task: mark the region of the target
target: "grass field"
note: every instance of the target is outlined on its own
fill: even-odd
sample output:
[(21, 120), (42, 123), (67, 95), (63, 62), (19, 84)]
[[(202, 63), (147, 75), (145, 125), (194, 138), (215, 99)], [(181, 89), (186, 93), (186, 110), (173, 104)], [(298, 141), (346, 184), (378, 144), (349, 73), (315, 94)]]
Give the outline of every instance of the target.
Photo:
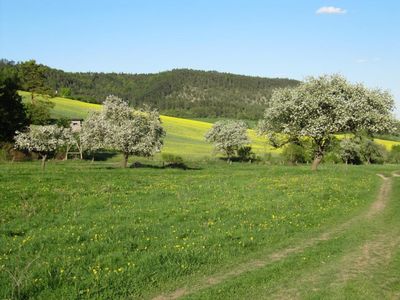
[[(230, 270), (241, 263), (303, 243), (322, 233), (336, 228), (342, 223), (366, 211), (377, 195), (382, 180), (375, 173), (389, 174), (395, 168), (390, 166), (323, 166), (319, 172), (310, 172), (307, 167), (268, 166), (253, 164), (197, 163), (192, 170), (162, 169), (156, 168), (122, 169), (110, 163), (66, 162), (50, 162), (45, 173), (38, 172), (39, 162), (0, 164), (0, 298), (18, 297), (22, 299), (101, 298), (105, 299), (132, 298), (151, 298), (183, 286), (190, 286), (213, 274)], [(272, 293), (278, 294), (292, 288), (294, 292), (307, 297), (314, 294), (312, 287), (317, 286), (320, 296), (350, 296), (368, 286), (365, 294), (378, 295), (379, 287), (373, 287), (374, 280), (381, 283), (391, 280), (384, 286), (388, 295), (394, 295), (398, 288), (399, 248), (393, 250), (385, 268), (376, 271), (377, 278), (369, 277), (365, 284), (362, 277), (353, 277), (349, 288), (342, 291), (330, 276), (345, 265), (347, 255), (382, 232), (387, 232), (386, 241), (399, 234), (400, 222), (396, 215), (400, 214), (399, 193), (399, 179), (395, 178), (395, 189), (392, 200), (385, 213), (368, 221), (356, 222), (333, 238), (317, 244), (301, 253), (295, 253), (285, 259), (193, 293), (188, 297), (206, 299), (249, 298), (263, 298)], [(327, 282), (332, 284), (327, 290), (321, 289)]]
[[(241, 163), (227, 164), (218, 160), (202, 159), (210, 156), (212, 149), (202, 138), (212, 123), (162, 116), (167, 135), (164, 152), (180, 155), (187, 159), (189, 170), (162, 168), (158, 160), (146, 160), (146, 167), (122, 169), (114, 159), (92, 164), (86, 161), (50, 161), (45, 172), (40, 172), (39, 162), (0, 163), (0, 298), (39, 299), (153, 299), (189, 298), (194, 299), (249, 299), (276, 298), (327, 299), (374, 299), (382, 295), (386, 298), (399, 298), (400, 250), (400, 229), (399, 177), (382, 180), (377, 173), (388, 176), (399, 167), (390, 165), (370, 166), (322, 165), (319, 172), (309, 172), (309, 166), (281, 166)], [(54, 97), (54, 116), (85, 117), (86, 113), (101, 106)], [(266, 152), (263, 141), (250, 130), (254, 149), (259, 153)]]

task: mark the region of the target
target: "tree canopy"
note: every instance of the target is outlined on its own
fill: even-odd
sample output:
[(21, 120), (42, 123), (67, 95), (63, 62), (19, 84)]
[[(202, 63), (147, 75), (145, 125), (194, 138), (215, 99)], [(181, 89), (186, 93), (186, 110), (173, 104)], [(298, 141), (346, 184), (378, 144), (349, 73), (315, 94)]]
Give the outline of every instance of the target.
[(15, 136), (15, 147), (22, 150), (26, 150), (38, 153), (42, 158), (42, 168), (44, 169), (46, 160), (49, 154), (53, 153), (60, 147), (64, 145), (66, 140), (64, 131), (65, 129), (56, 125), (39, 126), (31, 125), (26, 132), (17, 132)]
[[(132, 110), (124, 100), (112, 95), (107, 97), (106, 101), (104, 102), (103, 109), (98, 115), (94, 114), (89, 119), (96, 131), (89, 129), (89, 136), (85, 137), (86, 124), (83, 128), (84, 140), (88, 142), (92, 148), (101, 147), (101, 143), (104, 143), (103, 147), (123, 152), (124, 157), (123, 166), (126, 168), (129, 155), (133, 155), (147, 157), (153, 155), (161, 150), (163, 143), (163, 139), (165, 132), (161, 125), (161, 121), (157, 111), (148, 109)], [(89, 137), (95, 137), (93, 141), (89, 141)]]
[(5, 141), (9, 142), (13, 140), (14, 135), (16, 130), (21, 130), (28, 124), (28, 120), (26, 116), (26, 112), (21, 99), (17, 92), (18, 86), (18, 78), (15, 73), (11, 70), (0, 70), (0, 143)]
[(392, 131), (394, 127), (394, 119), (393, 115), (394, 103), (393, 97), (387, 92), (376, 89), (370, 89), (360, 84), (351, 84), (344, 77), (337, 75), (326, 75), (315, 78), (311, 77), (297, 87), (292, 89), (286, 88), (275, 91), (265, 111), (264, 118), (260, 123), (261, 132), (272, 134), (280, 133), (290, 138), (309, 137), (315, 145), (315, 156), (313, 164), (313, 169), (317, 168), (329, 144), (333, 134), (341, 132), (357, 132), (362, 131), (372, 134)]
[(52, 91), (47, 81), (46, 72), (47, 68), (43, 65), (37, 64), (35, 60), (30, 60), (19, 64), (17, 67), (21, 81), (21, 88), (26, 91), (31, 92), (32, 96), (32, 104), (34, 101), (34, 94), (39, 94), (46, 95), (51, 94)]
[(228, 161), (241, 147), (250, 144), (250, 140), (247, 134), (247, 126), (245, 122), (241, 121), (228, 120), (226, 121), (222, 121), (216, 122), (210, 130), (206, 133), (205, 138), (207, 142), (213, 143), (214, 147), (216, 151), (224, 153), (228, 157)]

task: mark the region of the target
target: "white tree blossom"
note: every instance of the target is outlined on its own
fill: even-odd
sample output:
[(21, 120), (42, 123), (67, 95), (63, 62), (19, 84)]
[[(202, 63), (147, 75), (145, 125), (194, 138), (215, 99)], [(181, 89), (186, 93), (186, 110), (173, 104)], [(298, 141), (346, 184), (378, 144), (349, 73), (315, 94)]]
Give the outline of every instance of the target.
[(381, 132), (392, 131), (394, 124), (393, 110), (394, 106), (393, 98), (389, 93), (375, 89), (369, 89), (360, 84), (351, 84), (344, 78), (338, 75), (316, 77), (311, 77), (297, 87), (281, 89), (274, 92), (270, 103), (265, 112), (264, 118), (260, 123), (261, 131), (268, 134), (280, 133), (292, 137), (310, 137), (315, 145), (315, 158), (311, 169), (316, 170), (324, 154), (333, 134), (340, 132), (349, 132), (366, 131), (372, 134)]
[(106, 147), (106, 138), (108, 130), (106, 121), (104, 115), (100, 112), (91, 112), (82, 125), (80, 132), (76, 135), (75, 140), (76, 146), (80, 153), (81, 159), (82, 159), (84, 151), (89, 151), (94, 159), (94, 153), (99, 150)]
[(82, 129), (82, 146), (86, 149), (96, 150), (100, 148), (107, 148), (116, 150), (122, 152), (124, 157), (123, 166), (126, 167), (130, 155), (134, 155), (147, 157), (153, 155), (161, 150), (163, 143), (163, 139), (165, 132), (161, 125), (161, 121), (157, 111), (148, 109), (138, 110), (133, 110), (121, 99), (115, 96), (109, 96), (103, 104), (103, 110), (99, 113), (93, 114), (84, 123)]
[(163, 144), (162, 138), (165, 134), (163, 129), (161, 126), (161, 122), (158, 113), (154, 111), (135, 111), (131, 113), (130, 117), (122, 122), (114, 123), (110, 123), (109, 126), (108, 144), (114, 149), (121, 151), (124, 155), (124, 167), (126, 167), (129, 155), (133, 155), (147, 157), (151, 156), (160, 151)]
[(124, 101), (120, 98), (113, 95), (109, 95), (103, 103), (103, 108), (101, 112), (101, 115), (105, 121), (106, 119), (108, 123), (111, 123), (115, 125), (120, 124), (131, 118), (131, 113), (132, 111), (127, 102)]
[(65, 144), (64, 128), (59, 127), (55, 125), (37, 126), (31, 125), (26, 132), (16, 132), (15, 139), (15, 147), (18, 149), (31, 151), (39, 154), (42, 158), (42, 169), (44, 169), (46, 160), (48, 155), (55, 152), (57, 149)]
[(215, 150), (223, 153), (227, 156), (229, 160), (240, 147), (250, 144), (250, 140), (247, 134), (247, 125), (242, 121), (237, 121), (229, 120), (227, 121), (220, 121), (216, 122), (210, 130), (206, 133), (205, 138), (207, 142), (213, 143)]

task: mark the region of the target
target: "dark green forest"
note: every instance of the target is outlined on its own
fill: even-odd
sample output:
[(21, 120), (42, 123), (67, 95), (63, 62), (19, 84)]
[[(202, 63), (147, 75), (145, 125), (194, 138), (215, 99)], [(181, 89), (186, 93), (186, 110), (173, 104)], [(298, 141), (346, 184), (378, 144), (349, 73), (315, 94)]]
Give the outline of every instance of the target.
[[(205, 118), (222, 117), (248, 119), (259, 119), (262, 115), (274, 89), (296, 85), (300, 82), (295, 80), (276, 78), (266, 78), (238, 75), (213, 71), (202, 71), (187, 69), (178, 69), (152, 74), (105, 73), (85, 72), (66, 72), (43, 65), (37, 65), (44, 74), (46, 87), (40, 87), (42, 90), (46, 88), (52, 96), (56, 95), (88, 102), (100, 103), (110, 94), (118, 96), (128, 101), (132, 106), (140, 107), (145, 104), (156, 108), (163, 114), (180, 117)], [(2, 59), (0, 63), (0, 68), (21, 69), (25, 64)], [(20, 82), (25, 82), (23, 77)]]

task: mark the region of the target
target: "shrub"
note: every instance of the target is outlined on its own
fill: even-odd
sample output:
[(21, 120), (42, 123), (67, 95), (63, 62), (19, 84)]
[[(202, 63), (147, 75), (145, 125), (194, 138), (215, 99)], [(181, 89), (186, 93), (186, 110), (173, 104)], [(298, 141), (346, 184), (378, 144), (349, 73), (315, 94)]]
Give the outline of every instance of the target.
[(303, 146), (298, 144), (290, 143), (285, 146), (283, 150), (282, 155), (284, 158), (285, 162), (295, 164), (302, 163), (306, 163), (308, 160), (308, 154), (306, 148)]
[(183, 163), (183, 158), (180, 156), (168, 153), (162, 153), (162, 159), (165, 163), (172, 164), (179, 164)]
[(332, 151), (327, 152), (323, 160), (326, 163), (330, 163), (337, 164), (343, 162), (340, 154), (339, 151), (335, 150), (330, 150)]
[(354, 141), (354, 139), (343, 139), (340, 143), (340, 154), (342, 161), (346, 163), (347, 164), (354, 164), (359, 165), (357, 164), (362, 164), (361, 147), (359, 144)]
[(384, 146), (376, 144), (376, 143), (372, 141), (374, 140), (366, 139), (362, 141), (360, 154), (361, 153), (364, 162), (365, 162), (369, 164), (380, 164), (384, 163), (385, 159), (387, 156), (387, 152)]
[(393, 145), (391, 151), (389, 155), (389, 161), (392, 163), (396, 163), (396, 164), (400, 163), (400, 145)]
[(252, 151), (252, 147), (250, 146), (242, 146), (237, 150), (237, 154), (240, 161), (254, 161), (256, 160), (256, 156), (254, 152)]
[(0, 152), (0, 161), (8, 161), (12, 160), (12, 156), (10, 152), (10, 151), (13, 147), (11, 143), (5, 143), (1, 145)]
[(33, 159), (38, 159), (38, 155), (34, 154), (36, 153), (31, 153), (27, 151), (22, 151), (15, 149), (13, 144), (11, 143), (3, 143), (0, 149), (0, 161), (29, 161)]

